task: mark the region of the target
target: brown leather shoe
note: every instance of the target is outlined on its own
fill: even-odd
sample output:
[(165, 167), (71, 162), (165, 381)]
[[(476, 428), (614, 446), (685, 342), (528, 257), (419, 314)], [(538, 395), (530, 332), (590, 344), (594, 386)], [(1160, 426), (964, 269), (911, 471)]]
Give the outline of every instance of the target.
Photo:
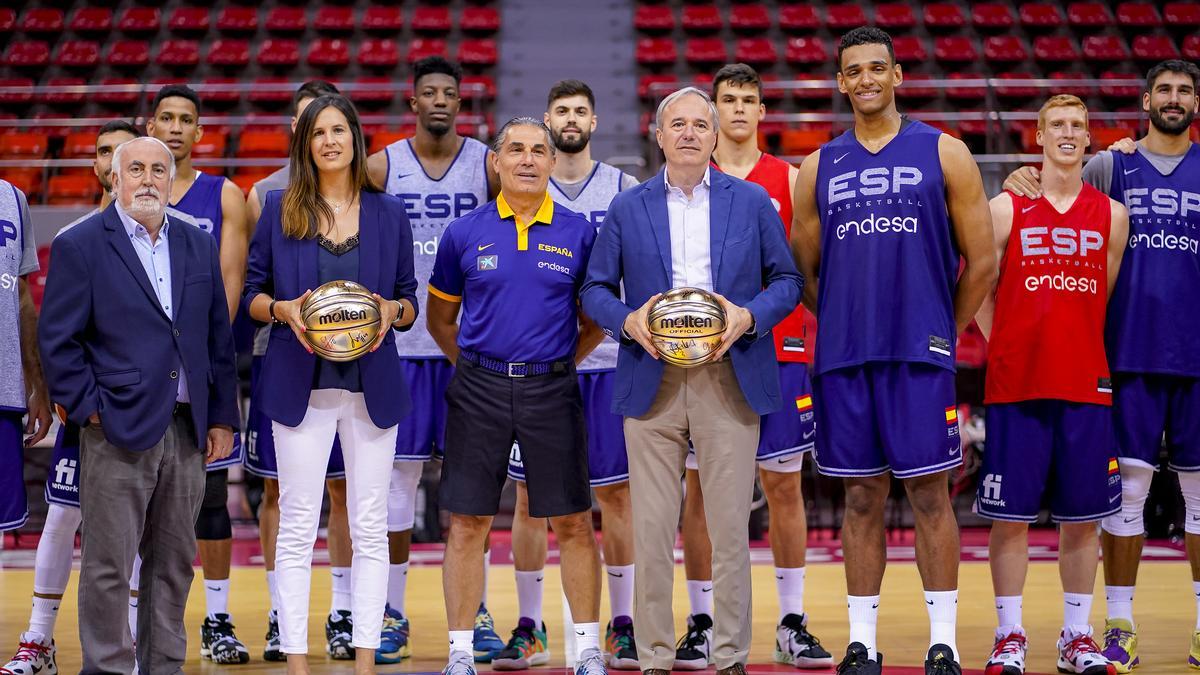
[(716, 675), (747, 675), (743, 664), (737, 663), (729, 667), (716, 670)]

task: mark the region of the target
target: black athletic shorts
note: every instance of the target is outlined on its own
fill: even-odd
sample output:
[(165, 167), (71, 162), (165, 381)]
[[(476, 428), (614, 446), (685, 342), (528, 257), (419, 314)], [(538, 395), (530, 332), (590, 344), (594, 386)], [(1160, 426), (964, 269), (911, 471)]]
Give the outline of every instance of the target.
[(591, 510), (587, 449), (587, 436), (577, 375), (573, 365), (557, 373), (519, 378), (497, 374), (460, 357), (446, 393), (448, 412), (445, 435), (445, 453), (439, 492), (439, 506), (453, 513), (491, 517), (497, 513), (514, 439), (520, 444), (525, 467), (530, 516), (541, 518), (566, 515)]

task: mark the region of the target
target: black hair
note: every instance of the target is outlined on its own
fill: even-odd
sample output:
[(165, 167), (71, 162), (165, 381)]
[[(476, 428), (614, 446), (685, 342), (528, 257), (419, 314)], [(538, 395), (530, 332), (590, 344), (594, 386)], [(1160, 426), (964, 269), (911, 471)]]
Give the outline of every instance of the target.
[(593, 92), (589, 86), (581, 80), (573, 79), (566, 79), (555, 83), (550, 89), (547, 100), (547, 107), (548, 109), (555, 100), (580, 95), (585, 96), (592, 110), (595, 111), (595, 98)]
[(719, 86), (723, 83), (739, 87), (752, 86), (757, 89), (760, 101), (762, 97), (762, 90), (760, 78), (756, 70), (745, 63), (736, 63), (734, 64), (727, 64), (717, 71), (712, 82), (712, 99), (716, 100)]
[(152, 113), (156, 114), (159, 106), (164, 99), (171, 97), (179, 97), (187, 99), (193, 103), (198, 114), (200, 110), (200, 98), (196, 91), (184, 84), (168, 84), (161, 88), (155, 96), (151, 107)]
[(1145, 92), (1151, 92), (1158, 77), (1164, 73), (1168, 72), (1188, 75), (1192, 80), (1194, 89), (1200, 89), (1200, 67), (1191, 62), (1178, 59), (1170, 59), (1161, 62), (1150, 68), (1146, 76)]
[(324, 95), (340, 95), (340, 92), (335, 85), (323, 80), (309, 80), (299, 87), (295, 93), (292, 100), (292, 108), (294, 113), (298, 109), (300, 101), (306, 98), (317, 98)]
[(104, 124), (97, 133), (97, 138), (101, 135), (117, 132), (124, 132), (129, 134), (136, 138), (144, 135), (135, 125), (125, 120), (114, 120)]
[(453, 78), (456, 84), (460, 84), (464, 73), (460, 65), (440, 56), (430, 56), (417, 61), (413, 67), (413, 85), (415, 89), (419, 81), (425, 76), (433, 74), (444, 74)]
[(874, 26), (861, 26), (850, 31), (841, 37), (838, 47), (838, 69), (841, 69), (842, 56), (845, 50), (851, 47), (872, 44), (880, 44), (886, 46), (892, 64), (896, 63), (895, 53), (891, 36), (886, 31)]

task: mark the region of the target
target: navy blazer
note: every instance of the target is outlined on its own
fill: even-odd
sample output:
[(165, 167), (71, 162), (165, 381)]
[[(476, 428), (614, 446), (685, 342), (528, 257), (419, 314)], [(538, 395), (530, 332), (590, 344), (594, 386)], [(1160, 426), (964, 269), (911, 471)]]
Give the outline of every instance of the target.
[[(385, 299), (408, 299), (417, 310), (412, 231), (402, 201), (386, 193), (365, 191), (360, 195), (359, 246), (359, 275), (354, 280)], [(279, 300), (292, 300), (318, 287), (318, 244), (316, 239), (292, 239), (282, 232), (281, 209), (283, 190), (269, 192), (250, 246), (243, 303), (248, 314), (249, 305), (260, 292)], [(312, 389), (317, 356), (308, 352), (287, 324), (273, 324), (262, 370), (252, 394), (266, 417), (290, 427), (298, 426), (305, 418)], [(362, 387), (371, 421), (379, 428), (393, 427), (412, 410), (409, 392), (395, 344), (395, 331), (389, 329), (380, 348), (359, 358)]]
[[(772, 339), (761, 339), (799, 304), (803, 281), (792, 258), (778, 215), (763, 187), (710, 170), (710, 256), (714, 291), (754, 314), (756, 332), (737, 341), (729, 351), (740, 387), (750, 407), (761, 415), (780, 409), (781, 401), (777, 362)], [(583, 309), (610, 336), (620, 336), (626, 317), (655, 294), (672, 288), (671, 244), (664, 171), (643, 183), (620, 193), (610, 205), (589, 262), (582, 294)], [(652, 358), (636, 341), (621, 340), (611, 411), (624, 416), (639, 417), (647, 413), (658, 391), (665, 362)], [(620, 300), (623, 283), (625, 301)]]
[(63, 232), (54, 240), (39, 322), (39, 345), (52, 399), (65, 407), (69, 420), (83, 427), (92, 413), (99, 413), (107, 440), (118, 447), (143, 452), (161, 441), (172, 419), (181, 367), (186, 374), (198, 446), (205, 447), (207, 430), (214, 425), (240, 426), (234, 350), (216, 243), (212, 235), (179, 219), (170, 220), (168, 243), (170, 254), (174, 321), (164, 313), (114, 205)]

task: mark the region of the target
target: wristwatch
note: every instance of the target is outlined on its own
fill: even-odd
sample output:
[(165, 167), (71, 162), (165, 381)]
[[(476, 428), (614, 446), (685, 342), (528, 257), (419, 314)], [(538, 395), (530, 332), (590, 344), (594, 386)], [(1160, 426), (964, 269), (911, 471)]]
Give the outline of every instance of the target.
[(391, 326), (396, 329), (397, 323), (401, 321), (404, 316), (405, 311), (405, 307), (401, 301), (397, 300), (392, 300), (397, 303), (399, 307), (398, 313), (396, 319), (392, 322)]

